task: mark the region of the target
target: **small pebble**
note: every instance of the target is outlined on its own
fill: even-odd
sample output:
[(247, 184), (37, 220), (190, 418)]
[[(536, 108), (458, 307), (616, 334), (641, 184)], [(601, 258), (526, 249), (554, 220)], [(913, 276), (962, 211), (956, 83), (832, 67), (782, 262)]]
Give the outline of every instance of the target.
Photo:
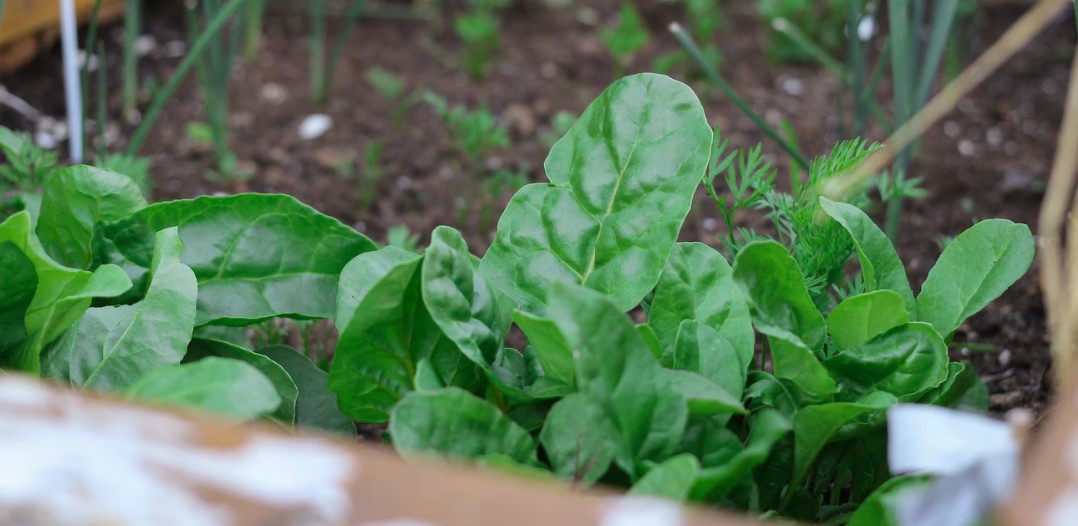
[(798, 96), (804, 94), (804, 83), (799, 79), (793, 78), (789, 78), (782, 81), (782, 89), (787, 93), (794, 96)]
[(333, 124), (332, 118), (324, 114), (313, 114), (306, 117), (299, 126), (298, 131), (301, 138), (305, 140), (311, 140), (319, 137), (323, 135), (332, 128)]
[(153, 52), (157, 47), (156, 39), (151, 35), (142, 35), (136, 39), (134, 47), (135, 55), (141, 57), (146, 56)]
[(1003, 132), (997, 127), (993, 127), (988, 129), (985, 135), (988, 144), (994, 147), (998, 147), (1002, 144), (1004, 136)]
[(719, 223), (716, 219), (711, 217), (708, 217), (703, 219), (702, 223), (702, 227), (707, 231), (715, 231), (718, 227)]
[(179, 40), (174, 40), (166, 43), (164, 47), (164, 55), (169, 58), (177, 58), (186, 54), (187, 50), (187, 45), (185, 41)]
[(587, 7), (582, 7), (577, 10), (576, 16), (578, 21), (584, 25), (593, 26), (599, 23), (599, 12), (593, 8)]
[(861, 40), (866, 42), (872, 38), (875, 34), (876, 27), (874, 17), (872, 16), (866, 16), (858, 22), (857, 30), (858, 36)]
[(1010, 350), (1005, 349), (999, 353), (997, 357), (1000, 365), (1004, 367), (1008, 366), (1010, 363), (1012, 358), (1012, 354)]
[(272, 104), (278, 105), (284, 102), (287, 98), (287, 92), (285, 88), (279, 84), (270, 82), (263, 85), (258, 92), (261, 99)]
[(972, 156), (976, 154), (976, 148), (973, 142), (967, 139), (961, 139), (958, 144), (958, 150), (961, 155), (968, 157)]
[(953, 139), (958, 137), (961, 133), (961, 126), (953, 121), (946, 121), (943, 127), (944, 133), (949, 137)]

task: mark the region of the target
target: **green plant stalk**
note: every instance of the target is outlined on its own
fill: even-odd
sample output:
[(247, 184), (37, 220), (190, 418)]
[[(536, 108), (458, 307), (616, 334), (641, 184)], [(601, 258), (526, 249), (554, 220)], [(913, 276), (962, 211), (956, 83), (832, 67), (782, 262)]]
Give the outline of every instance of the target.
[(0, 0), (0, 23), (2, 23), (5, 8), (6, 0)]
[(959, 0), (941, 0), (936, 2), (928, 44), (925, 56), (921, 63), (922, 67), (918, 82), (916, 94), (916, 100), (918, 107), (923, 106), (928, 98), (931, 87), (940, 66), (947, 42), (957, 14)]
[(98, 64), (99, 66), (97, 74), (97, 122), (99, 138), (98, 150), (97, 154), (99, 158), (103, 158), (107, 150), (106, 136), (107, 120), (107, 75), (105, 47), (103, 43), (98, 43)]
[[(908, 123), (912, 113), (913, 81), (914, 42), (916, 35), (912, 34), (909, 6), (910, 0), (888, 1), (892, 46), (892, 69), (895, 123)], [(884, 230), (892, 243), (896, 242), (899, 234), (902, 205), (902, 196), (896, 196), (887, 202)], [(900, 151), (892, 169), (892, 188), (898, 188), (904, 178), (909, 157), (909, 146)]]
[(326, 66), (325, 62), (326, 44), (326, 27), (327, 23), (326, 8), (326, 0), (311, 0), (309, 16), (311, 27), (311, 38), (309, 43), (310, 63), (309, 77), (314, 101), (319, 104), (324, 103), (326, 98)]
[(244, 57), (247, 62), (252, 62), (257, 56), (261, 43), (261, 37), (265, 7), (265, 0), (249, 0), (246, 15), (246, 19)]
[[(82, 101), (89, 101), (89, 74), (90, 54), (97, 48), (96, 44), (99, 21), (99, 15), (103, 0), (96, 0), (92, 10), (87, 30), (87, 36), (83, 47), (85, 59), (80, 72), (80, 83)], [(83, 153), (83, 158), (87, 158), (86, 151), (89, 137), (88, 128), (86, 124), (88, 113), (88, 105), (84, 103), (81, 118), (83, 122)], [(98, 121), (98, 133), (103, 133), (104, 123)], [(103, 60), (98, 59), (99, 71), (104, 69)], [(2, 13), (2, 6), (3, 0), (0, 0), (0, 13)]]
[(138, 59), (135, 48), (141, 25), (141, 0), (125, 0), (123, 66), (122, 70), (123, 82), (122, 87), (123, 109), (126, 116), (132, 116), (137, 108), (138, 86)]
[(864, 83), (865, 79), (866, 55), (863, 42), (859, 33), (859, 28), (861, 17), (860, 2), (849, 1), (847, 18), (848, 48), (848, 61), (852, 65), (851, 84), (851, 89), (853, 97), (854, 114), (852, 135), (856, 137), (864, 136), (864, 131), (867, 124), (867, 115), (863, 103), (865, 99), (864, 93), (865, 89)]
[(244, 6), (247, 0), (232, 0), (221, 8), (207, 25), (200, 33), (188, 53), (180, 63), (167, 84), (156, 94), (149, 107), (146, 114), (133, 134), (127, 149), (127, 155), (137, 155), (150, 129), (163, 108), (198, 61), (201, 54), (224, 27), (227, 22), (240, 8)]
[(791, 158), (795, 163), (807, 170), (811, 168), (809, 162), (772, 127), (743, 100), (731, 86), (706, 59), (692, 38), (680, 24), (675, 23), (670, 25), (670, 30), (683, 48), (694, 59), (711, 81), (733, 101), (735, 105), (761, 129), (766, 135), (777, 143)]
[(326, 65), (325, 78), (324, 84), (327, 89), (332, 87), (337, 67), (342, 56), (348, 44), (349, 39), (359, 20), (364, 11), (366, 4), (366, 0), (353, 0), (346, 13), (344, 27), (338, 35), (335, 40)]
[[(845, 66), (832, 57), (829, 53), (814, 42), (795, 25), (784, 18), (776, 18), (772, 23), (772, 28), (785, 36), (791, 41), (802, 48), (816, 60), (839, 76), (844, 83), (848, 83), (850, 79), (850, 73)], [(856, 9), (854, 2), (850, 2), (851, 10)], [(851, 43), (858, 39), (850, 38)]]
[[(890, 2), (891, 31), (894, 47), (892, 53), (896, 122), (904, 124), (913, 117), (913, 111), (924, 106), (939, 67), (957, 10), (958, 0), (942, 0), (936, 4), (929, 41), (921, 57), (922, 46), (919, 37), (924, 25), (925, 6), (923, 0), (913, 0), (912, 29), (908, 2)], [(896, 242), (900, 233), (900, 223), (904, 198), (900, 192), (888, 201), (885, 223), (885, 231), (892, 242)], [(901, 149), (892, 170), (894, 188), (898, 188), (905, 179), (915, 143)], [(920, 72), (915, 75), (916, 65), (919, 60), (921, 65)]]

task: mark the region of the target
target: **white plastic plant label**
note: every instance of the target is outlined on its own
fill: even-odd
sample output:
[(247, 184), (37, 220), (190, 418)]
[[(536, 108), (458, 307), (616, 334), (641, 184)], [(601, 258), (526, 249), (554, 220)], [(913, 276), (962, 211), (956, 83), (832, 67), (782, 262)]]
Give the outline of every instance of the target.
[(930, 485), (909, 489), (896, 496), (895, 513), (900, 526), (960, 526), (972, 524), (1010, 495), (1018, 474), (1020, 445), (1009, 424), (976, 414), (928, 405), (899, 404), (888, 409), (888, 462), (893, 474), (918, 473), (936, 475), (937, 479)]

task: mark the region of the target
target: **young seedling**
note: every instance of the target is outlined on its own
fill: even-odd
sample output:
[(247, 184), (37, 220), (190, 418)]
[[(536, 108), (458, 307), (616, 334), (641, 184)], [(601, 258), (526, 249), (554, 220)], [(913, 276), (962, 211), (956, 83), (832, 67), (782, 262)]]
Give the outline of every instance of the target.
[(411, 253), (421, 254), (422, 250), (419, 247), (419, 236), (411, 231), (407, 225), (398, 225), (389, 229), (387, 233), (387, 246), (396, 247)]
[(454, 21), (454, 27), (457, 35), (461, 40), (463, 44), (462, 60), (465, 71), (474, 79), (482, 79), (488, 75), (491, 62), (498, 52), (500, 47), (500, 37), (498, 31), (499, 22), (496, 16), (492, 13), (484, 11), (477, 11), (473, 13), (458, 16)]
[[(723, 60), (723, 55), (718, 46), (714, 44), (714, 38), (719, 30), (727, 26), (727, 22), (718, 2), (711, 0), (683, 0), (688, 30), (701, 45), (701, 52), (708, 62), (716, 67), (721, 67)], [(656, 57), (652, 64), (652, 70), (659, 73), (666, 73), (672, 71), (676, 68), (684, 68), (692, 65), (692, 60), (683, 49)], [(693, 67), (689, 73), (695, 76), (700, 76), (701, 72)]]
[(633, 55), (645, 46), (648, 41), (648, 34), (642, 23), (639, 13), (631, 2), (622, 2), (616, 24), (612, 27), (603, 28), (600, 32), (600, 39), (615, 58), (615, 77), (622, 77)]
[(366, 77), (367, 81), (379, 94), (382, 98), (393, 106), (393, 122), (396, 127), (403, 125), (404, 118), (409, 110), (419, 101), (420, 96), (408, 92), (405, 82), (401, 77), (385, 69), (375, 67), (368, 70)]
[(550, 149), (561, 137), (563, 137), (577, 120), (577, 116), (570, 112), (562, 110), (557, 112), (552, 116), (549, 129), (540, 133), (539, 140)]

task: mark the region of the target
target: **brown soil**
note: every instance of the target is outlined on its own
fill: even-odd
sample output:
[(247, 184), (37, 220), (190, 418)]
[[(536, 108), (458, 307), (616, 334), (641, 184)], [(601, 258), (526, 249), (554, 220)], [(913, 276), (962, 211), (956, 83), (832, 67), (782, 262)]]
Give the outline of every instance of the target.
[[(552, 9), (537, 0), (517, 1), (504, 19), (502, 53), (488, 79), (476, 83), (461, 71), (457, 59), (458, 43), (449, 22), (390, 19), (363, 20), (340, 66), (328, 103), (322, 108), (311, 102), (307, 77), (307, 19), (294, 13), (273, 13), (266, 19), (264, 46), (256, 61), (235, 68), (230, 100), (234, 150), (240, 160), (256, 174), (248, 183), (249, 190), (288, 193), (380, 240), (391, 226), (403, 224), (424, 235), (439, 223), (460, 227), (479, 253), (490, 243), (493, 229), (480, 224), (476, 215), (459, 224), (454, 200), (472, 195), (441, 123), (426, 105), (416, 105), (399, 125), (394, 123), (393, 109), (364, 79), (369, 68), (378, 66), (404, 77), (410, 90), (432, 89), (454, 103), (485, 104), (511, 128), (514, 146), (487, 160), (487, 165), (522, 169), (531, 180), (542, 180), (542, 163), (548, 146), (539, 139), (557, 110), (579, 113), (614, 77), (614, 64), (597, 37), (597, 28), (616, 15), (618, 1), (592, 0), (586, 8)], [(960, 105), (960, 109), (927, 135), (910, 175), (923, 178), (931, 197), (908, 203), (899, 250), (916, 285), (922, 281), (940, 252), (938, 239), (961, 232), (979, 218), (1003, 217), (1035, 226), (1038, 207), (1051, 164), (1075, 38), (1069, 13)], [(762, 26), (750, 1), (728, 6), (729, 24), (716, 41), (727, 58), (722, 70), (744, 97), (771, 121), (789, 120), (797, 131), (803, 151), (819, 156), (838, 139), (835, 106), (838, 81), (821, 67), (767, 64), (761, 42)], [(961, 329), (955, 340), (992, 348), (991, 353), (956, 349), (953, 357), (970, 359), (988, 384), (994, 413), (1021, 406), (1041, 412), (1050, 394), (1048, 346), (1036, 265), (1025, 279)], [(209, 150), (185, 137), (185, 124), (203, 119), (196, 84), (189, 81), (169, 104), (143, 151), (154, 159), (155, 197), (169, 199), (230, 190), (203, 177), (213, 164)], [(63, 115), (59, 51), (53, 50), (22, 70), (1, 80), (9, 90), (49, 115)], [(164, 56), (168, 43), (185, 39), (178, 2), (161, 2), (148, 7), (147, 26), (159, 46), (141, 62), (143, 77), (165, 79), (179, 59)], [(720, 125), (734, 148), (760, 143), (781, 168), (786, 162), (777, 149), (731, 103), (702, 83), (695, 82), (713, 124)], [(375, 138), (386, 142), (382, 165), (385, 171), (370, 209), (357, 208), (357, 183), (335, 168), (341, 161), (358, 159)], [(678, 49), (665, 27), (683, 16), (677, 6), (639, 1), (651, 34), (650, 44), (629, 66), (629, 72), (648, 70), (653, 57)], [(981, 9), (974, 49), (979, 52), (1021, 14), (1019, 6), (995, 5)], [(700, 209), (686, 225), (685, 239), (716, 241), (717, 210), (700, 195)], [(301, 119), (315, 112), (333, 116), (334, 127), (319, 139), (304, 141), (296, 133)], [(120, 27), (103, 31), (110, 43), (110, 74), (118, 86)], [(23, 128), (29, 124), (0, 106), (0, 124)], [(488, 206), (502, 207), (509, 193)], [(459, 2), (449, 2), (449, 12), (459, 9)]]

